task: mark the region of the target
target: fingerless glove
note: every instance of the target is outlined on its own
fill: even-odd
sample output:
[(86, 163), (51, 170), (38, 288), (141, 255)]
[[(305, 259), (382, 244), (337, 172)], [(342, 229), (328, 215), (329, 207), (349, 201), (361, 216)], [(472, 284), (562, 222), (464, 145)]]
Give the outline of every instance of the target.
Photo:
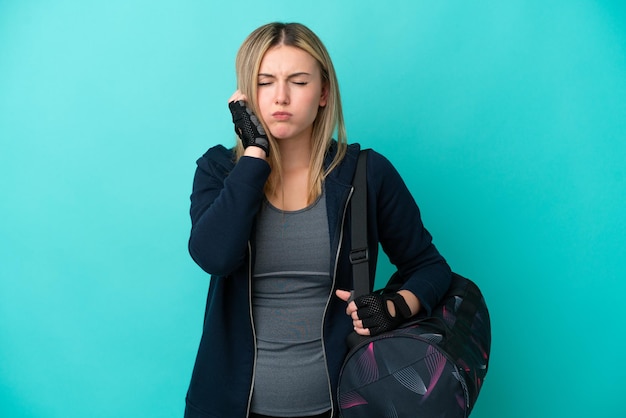
[[(412, 316), (410, 309), (402, 295), (395, 293), (388, 295), (382, 295), (374, 293), (355, 298), (355, 303), (357, 307), (357, 314), (359, 318), (363, 323), (363, 328), (368, 328), (372, 336), (377, 335), (396, 328), (406, 320)], [(391, 316), (387, 308), (387, 301), (391, 301), (395, 307), (395, 316)]]
[(244, 147), (255, 146), (264, 150), (267, 156), (269, 156), (269, 141), (266, 133), (261, 123), (244, 101), (234, 101), (229, 103), (229, 108), (231, 112), (235, 131), (241, 140)]

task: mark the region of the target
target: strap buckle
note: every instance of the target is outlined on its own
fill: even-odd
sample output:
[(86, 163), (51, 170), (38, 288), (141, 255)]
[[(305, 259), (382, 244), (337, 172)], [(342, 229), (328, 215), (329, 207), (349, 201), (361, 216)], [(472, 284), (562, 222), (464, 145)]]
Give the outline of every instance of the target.
[(369, 252), (367, 247), (363, 248), (357, 249), (354, 249), (350, 252), (349, 257), (351, 264), (357, 264), (369, 261)]

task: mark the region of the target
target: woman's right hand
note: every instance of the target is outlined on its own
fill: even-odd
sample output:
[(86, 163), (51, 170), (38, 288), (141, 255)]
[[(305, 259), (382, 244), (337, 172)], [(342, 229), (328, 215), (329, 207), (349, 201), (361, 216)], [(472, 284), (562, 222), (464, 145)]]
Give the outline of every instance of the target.
[[(238, 89), (229, 100), (229, 108), (232, 115), (235, 131), (241, 140), (247, 155), (260, 157), (264, 157), (260, 150), (265, 152), (265, 157), (269, 157), (269, 141), (266, 133), (260, 121), (247, 105), (247, 98)], [(255, 148), (249, 150), (250, 146)]]

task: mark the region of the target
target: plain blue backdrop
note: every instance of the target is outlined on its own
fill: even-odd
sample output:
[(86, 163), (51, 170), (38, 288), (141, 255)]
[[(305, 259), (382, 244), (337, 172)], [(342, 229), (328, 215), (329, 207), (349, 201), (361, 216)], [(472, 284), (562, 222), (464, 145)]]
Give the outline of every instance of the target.
[[(626, 275), (626, 9), (623, 1), (337, 1), (291, 2), (180, 0), (0, 0), (0, 416), (13, 418), (180, 417), (201, 330), (208, 278), (187, 255), (189, 193), (196, 159), (211, 145), (235, 143), (226, 101), (235, 88), (234, 56), (245, 36), (257, 26), (273, 20), (304, 22), (321, 36), (333, 57), (342, 89), (349, 139), (377, 149), (395, 164), (413, 192), (436, 244), (455, 270), (474, 279), (482, 287), (492, 314), (493, 341), (491, 367), (473, 418), (626, 417), (623, 376)], [(379, 266), (381, 282), (392, 270), (384, 263)]]

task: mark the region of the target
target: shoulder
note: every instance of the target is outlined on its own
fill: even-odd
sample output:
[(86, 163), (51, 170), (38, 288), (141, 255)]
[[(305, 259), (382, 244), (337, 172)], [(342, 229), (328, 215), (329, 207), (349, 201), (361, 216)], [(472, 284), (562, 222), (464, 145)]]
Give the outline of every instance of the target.
[(212, 171), (216, 169), (220, 169), (220, 171), (230, 171), (234, 167), (236, 158), (234, 150), (226, 148), (222, 145), (217, 145), (210, 148), (196, 161), (198, 168), (207, 171)]
[(231, 165), (235, 165), (235, 158), (236, 158), (234, 149), (227, 148), (222, 145), (217, 145), (208, 149), (202, 156), (198, 161), (202, 161), (203, 160), (213, 164)]
[[(335, 170), (334, 177), (350, 183), (355, 171), (359, 154), (363, 151), (367, 152), (367, 165), (368, 181), (370, 178), (380, 180), (385, 177), (390, 176), (394, 177), (398, 175), (397, 171), (391, 162), (382, 154), (371, 148), (363, 148), (360, 143), (355, 142), (347, 145), (346, 152), (340, 164)], [(328, 165), (336, 152), (336, 143), (333, 143), (328, 153), (326, 164)]]
[(368, 188), (378, 194), (384, 194), (388, 193), (393, 195), (407, 188), (403, 178), (390, 160), (383, 154), (373, 149), (367, 149), (367, 180)]
[(374, 174), (377, 176), (389, 174), (396, 175), (397, 171), (391, 161), (385, 156), (379, 152), (371, 148), (367, 148), (362, 150), (367, 152), (367, 157), (368, 173)]

